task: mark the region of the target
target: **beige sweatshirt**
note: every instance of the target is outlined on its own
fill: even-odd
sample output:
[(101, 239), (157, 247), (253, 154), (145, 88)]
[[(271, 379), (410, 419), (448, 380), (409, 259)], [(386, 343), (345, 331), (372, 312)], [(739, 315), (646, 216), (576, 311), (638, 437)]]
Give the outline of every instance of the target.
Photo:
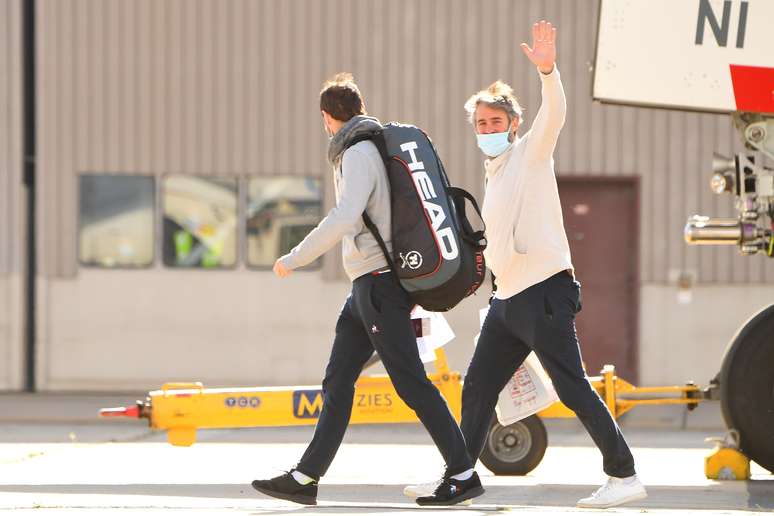
[(542, 84), (542, 104), (530, 129), (522, 138), (517, 138), (503, 154), (485, 162), (487, 184), (482, 212), (487, 229), (488, 246), (484, 253), (487, 264), (496, 276), (497, 299), (507, 299), (563, 270), (572, 268), (569, 246), (564, 227), (554, 168), (553, 154), (560, 131), (565, 121), (566, 101), (558, 70), (555, 66), (550, 74), (539, 73)]

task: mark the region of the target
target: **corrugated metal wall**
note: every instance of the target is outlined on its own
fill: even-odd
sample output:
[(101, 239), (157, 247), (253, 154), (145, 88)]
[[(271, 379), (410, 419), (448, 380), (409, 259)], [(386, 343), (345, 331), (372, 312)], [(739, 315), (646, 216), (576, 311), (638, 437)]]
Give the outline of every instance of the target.
[(730, 154), (738, 141), (727, 116), (682, 113), (592, 104), (590, 91), (598, 4), (597, 0), (421, 0), (281, 0), (133, 0), (39, 0), (39, 131), (43, 266), (49, 276), (70, 276), (76, 273), (76, 173), (83, 172), (226, 174), (290, 174), (328, 176), (323, 156), (326, 142), (316, 105), (320, 82), (335, 71), (352, 70), (365, 94), (369, 111), (382, 119), (412, 122), (424, 127), (437, 143), (453, 181), (481, 195), (481, 158), (461, 107), (467, 96), (498, 77), (512, 83), (532, 119), (539, 103), (539, 80), (517, 45), (528, 38), (531, 22), (545, 16), (559, 27), (559, 63), (569, 100), (568, 120), (556, 154), (558, 173), (570, 175), (641, 175), (641, 279), (653, 282), (667, 281), (670, 269), (694, 269), (704, 282), (749, 282), (774, 279), (774, 262), (737, 257), (734, 249), (688, 248), (681, 240), (685, 217), (696, 212), (720, 216), (731, 215), (731, 200), (715, 198), (706, 187), (713, 149)]
[(21, 95), (23, 83), (22, 63), (21, 0), (0, 0), (0, 390), (21, 388), (22, 354), (23, 345), (22, 332), (22, 314), (21, 281), (23, 247), (22, 230), (23, 193), (22, 186), (22, 100)]
[(19, 232), (20, 224), (22, 153), (22, 74), (21, 61), (22, 57), (21, 34), (21, 0), (0, 0), (0, 130), (0, 275), (18, 272), (20, 268), (20, 252), (21, 240)]

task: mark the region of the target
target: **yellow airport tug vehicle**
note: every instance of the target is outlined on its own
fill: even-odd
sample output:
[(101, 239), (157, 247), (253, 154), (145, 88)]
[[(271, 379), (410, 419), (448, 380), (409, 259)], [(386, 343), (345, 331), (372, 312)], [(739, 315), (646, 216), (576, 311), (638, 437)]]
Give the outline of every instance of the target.
[[(147, 418), (152, 429), (166, 430), (169, 443), (179, 446), (190, 446), (195, 442), (197, 429), (315, 425), (322, 407), (322, 391), (320, 386), (223, 388), (205, 388), (200, 382), (164, 384), (160, 390), (151, 391), (145, 400), (128, 407), (101, 409), (101, 416)], [(539, 413), (504, 427), (494, 417), (480, 461), (496, 475), (524, 475), (538, 466), (548, 445), (546, 430), (540, 418), (572, 418), (575, 414), (559, 401)], [(637, 387), (616, 376), (613, 365), (607, 365), (591, 382), (616, 419), (638, 405), (679, 404), (694, 408), (697, 404), (710, 398), (709, 393), (692, 384), (667, 387)], [(361, 376), (356, 385), (351, 423), (358, 424), (418, 422), (416, 415), (398, 396), (389, 378), (385, 375)], [(460, 418), (462, 383), (461, 373), (450, 371), (443, 348), (436, 349), (435, 372), (428, 375), (444, 396), (456, 418)], [(369, 366), (378, 360), (372, 359)]]

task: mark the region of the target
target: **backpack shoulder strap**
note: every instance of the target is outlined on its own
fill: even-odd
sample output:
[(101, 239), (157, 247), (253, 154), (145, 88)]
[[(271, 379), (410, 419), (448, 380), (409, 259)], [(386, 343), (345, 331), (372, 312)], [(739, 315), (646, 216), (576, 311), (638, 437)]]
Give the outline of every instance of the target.
[(362, 134), (355, 137), (348, 143), (345, 150), (363, 141), (371, 141), (376, 147), (386, 167), (390, 158), (387, 152), (386, 145), (383, 132), (374, 132), (372, 133)]
[[(362, 217), (365, 225), (369, 230), (379, 246), (391, 270), (396, 281), (401, 288), (400, 281), (397, 274), (397, 269), (388, 248), (377, 227), (365, 210), (362, 215)], [(386, 148), (386, 143), (382, 132), (376, 133), (366, 134), (360, 135), (352, 139), (347, 146), (347, 149), (360, 142), (369, 140), (373, 142), (379, 152), (386, 169), (389, 158)]]
[[(460, 223), (462, 227), (461, 237), (482, 252), (487, 245), (487, 240), (485, 236), (486, 227), (477, 202), (473, 196), (465, 190), (457, 187), (448, 186), (446, 190), (452, 199), (459, 213)], [(481, 220), (484, 228), (475, 232), (466, 216), (464, 200), (470, 201), (476, 213)], [(458, 198), (461, 201), (457, 202)]]
[(388, 249), (378, 229), (366, 212), (364, 212), (362, 217), (365, 224), (377, 242), (387, 262), (397, 281), (399, 282), (397, 275), (397, 269)]

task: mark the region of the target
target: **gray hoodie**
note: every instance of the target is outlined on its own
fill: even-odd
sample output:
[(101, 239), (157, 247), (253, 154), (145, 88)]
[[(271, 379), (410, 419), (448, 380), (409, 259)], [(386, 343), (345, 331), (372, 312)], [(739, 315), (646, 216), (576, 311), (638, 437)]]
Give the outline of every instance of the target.
[(330, 249), (338, 242), (342, 241), (343, 266), (350, 280), (387, 266), (386, 260), (378, 244), (364, 224), (362, 217), (364, 210), (370, 216), (391, 252), (391, 230), (390, 191), (384, 164), (376, 147), (371, 141), (362, 141), (346, 148), (354, 138), (381, 130), (381, 125), (377, 119), (364, 116), (356, 116), (347, 122), (330, 141), (328, 159), (333, 166), (336, 205), (316, 227), (289, 253), (281, 258), (281, 262), (287, 269), (294, 269), (309, 264)]

